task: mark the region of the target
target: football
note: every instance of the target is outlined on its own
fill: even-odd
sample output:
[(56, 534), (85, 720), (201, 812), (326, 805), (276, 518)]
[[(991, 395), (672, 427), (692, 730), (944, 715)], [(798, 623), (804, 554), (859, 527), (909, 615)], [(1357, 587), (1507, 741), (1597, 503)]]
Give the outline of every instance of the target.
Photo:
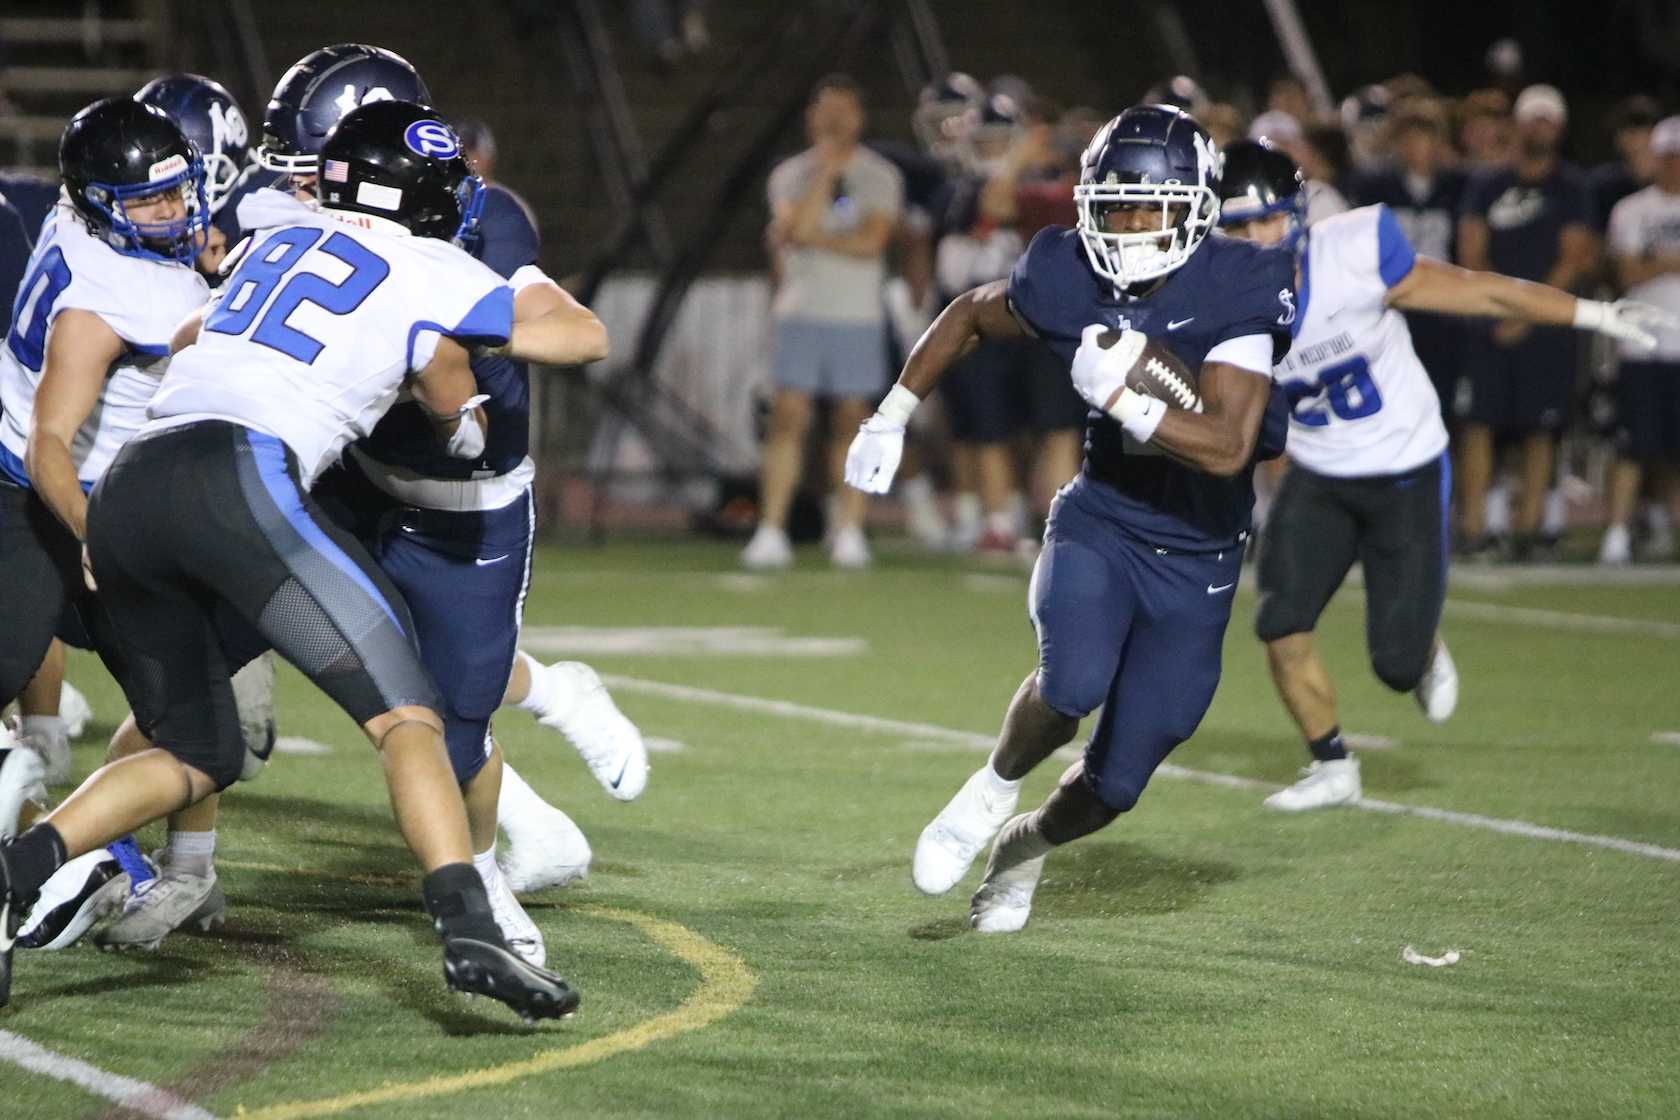
[[(1199, 389), (1197, 373), (1164, 345), (1150, 338), (1126, 376), (1126, 384), (1135, 391), (1159, 399), (1170, 407), (1201, 413), (1203, 407)], [(1108, 330), (1098, 336), (1098, 346), (1109, 349), (1121, 339), (1122, 331)]]

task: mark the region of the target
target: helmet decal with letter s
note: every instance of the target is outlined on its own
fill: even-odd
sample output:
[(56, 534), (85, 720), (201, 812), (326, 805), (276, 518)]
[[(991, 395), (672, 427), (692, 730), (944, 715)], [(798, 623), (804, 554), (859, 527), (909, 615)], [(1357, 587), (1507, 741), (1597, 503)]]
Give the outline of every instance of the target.
[(482, 205), (482, 181), (468, 168), (457, 133), (430, 108), (410, 101), (390, 100), (365, 104), (351, 111), (333, 127), (320, 150), (320, 174), (316, 186), (323, 209), (344, 214), (359, 214), (396, 223), (416, 235), (462, 242), (473, 235)]

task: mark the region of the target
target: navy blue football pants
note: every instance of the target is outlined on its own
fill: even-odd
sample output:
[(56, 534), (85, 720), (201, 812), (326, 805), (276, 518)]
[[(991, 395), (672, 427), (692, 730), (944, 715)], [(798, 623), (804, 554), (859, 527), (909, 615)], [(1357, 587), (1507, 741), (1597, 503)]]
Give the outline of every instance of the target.
[(1160, 550), (1134, 536), (1104, 509), (1100, 487), (1081, 476), (1063, 489), (1054, 502), (1029, 593), (1029, 608), (1039, 641), (1038, 694), (1052, 710), (1079, 719), (1100, 707), (1104, 709), (1085, 751), (1084, 779), (1104, 806), (1121, 813), (1133, 808), (1153, 772), (1174, 748), (1193, 734), (1210, 705), (1220, 677), (1222, 644), (1242, 563), (1240, 547), (1220, 552), (1177, 552)]
[(437, 681), (442, 697), (446, 747), (457, 780), (464, 786), (478, 774), (489, 756), (491, 718), (505, 693), (515, 655), (529, 577), (535, 508), (529, 491), (502, 508), (485, 511), (439, 511), (403, 506), (373, 486), (349, 458), (322, 478), (314, 494), (332, 517), (357, 536), (384, 575), (399, 590), (413, 617), (422, 663)]

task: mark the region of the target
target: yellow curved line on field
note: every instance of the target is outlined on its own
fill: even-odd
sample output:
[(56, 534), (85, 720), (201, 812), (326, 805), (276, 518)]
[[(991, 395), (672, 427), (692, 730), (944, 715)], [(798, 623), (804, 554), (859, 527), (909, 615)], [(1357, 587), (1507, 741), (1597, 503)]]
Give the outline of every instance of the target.
[(523, 1060), (457, 1074), (320, 1099), (237, 1110), (242, 1120), (297, 1120), (336, 1115), (366, 1106), (424, 1099), (506, 1084), (523, 1078), (592, 1064), (678, 1035), (702, 1029), (741, 1007), (750, 998), (758, 979), (738, 956), (679, 924), (632, 911), (593, 905), (577, 907), (577, 912), (630, 924), (653, 942), (698, 970), (702, 979), (697, 989), (676, 1009), (608, 1035), (563, 1048), (545, 1051)]

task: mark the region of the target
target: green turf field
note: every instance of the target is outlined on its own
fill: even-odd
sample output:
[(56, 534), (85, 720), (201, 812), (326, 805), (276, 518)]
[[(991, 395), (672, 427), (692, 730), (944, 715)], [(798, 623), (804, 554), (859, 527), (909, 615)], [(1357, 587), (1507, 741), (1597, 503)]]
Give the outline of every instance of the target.
[[(217, 936), (176, 936), (154, 955), (21, 954), (0, 1047), (41, 1046), (62, 1073), (66, 1057), (164, 1090), (214, 1115), (405, 1117), (759, 1116), (1670, 1117), (1680, 1114), (1680, 762), (1680, 716), (1680, 587), (1543, 586), (1495, 579), (1456, 589), (1445, 626), (1465, 682), (1458, 718), (1436, 729), (1364, 667), (1358, 596), (1336, 601), (1321, 630), (1349, 730), (1399, 741), (1363, 757), (1367, 797), (1481, 816), (1475, 820), (1344, 810), (1287, 819), (1259, 808), (1264, 791), (1161, 776), (1135, 811), (1102, 834), (1052, 855), (1031, 924), (1012, 938), (967, 932), (967, 882), (942, 900), (917, 895), (907, 873), (915, 835), (983, 757), (974, 736), (990, 734), (1034, 655), (1022, 573), (891, 555), (867, 576), (807, 567), (781, 577), (742, 577), (723, 546), (653, 542), (541, 553), (525, 619), (533, 636), (565, 636), (538, 626), (764, 628), (787, 637), (853, 639), (833, 647), (734, 655), (693, 642), (687, 652), (585, 657), (613, 678), (621, 706), (661, 745), (647, 795), (628, 806), (608, 800), (564, 743), (517, 711), (497, 722), (509, 759), (588, 833), (597, 859), (588, 883), (532, 900), (552, 960), (585, 994), (578, 1018), (529, 1030), (497, 1006), (447, 995), (409, 861), (392, 827), (373, 756), (349, 723), (288, 669), (281, 674), (280, 732), (330, 744), (327, 756), (279, 756), (263, 777), (225, 799), (220, 856), (230, 922)], [(1197, 771), (1282, 784), (1303, 761), (1251, 635), (1246, 573), (1218, 698), (1200, 732), (1172, 761)], [(69, 1083), (0, 1062), (0, 1118), (134, 1114)], [(71, 668), (102, 720), (77, 753), (83, 770), (95, 763), (121, 702), (94, 662), (78, 657)], [(1650, 845), (1641, 852), (1494, 829), (1497, 820)], [(1463, 958), (1440, 970), (1403, 963), (1404, 946)], [(1053, 761), (1030, 778), (1023, 805), (1036, 803), (1063, 767)], [(774, 711), (736, 701), (742, 695), (803, 705)], [(859, 724), (834, 712), (926, 725)], [(637, 681), (704, 690), (678, 695)]]

